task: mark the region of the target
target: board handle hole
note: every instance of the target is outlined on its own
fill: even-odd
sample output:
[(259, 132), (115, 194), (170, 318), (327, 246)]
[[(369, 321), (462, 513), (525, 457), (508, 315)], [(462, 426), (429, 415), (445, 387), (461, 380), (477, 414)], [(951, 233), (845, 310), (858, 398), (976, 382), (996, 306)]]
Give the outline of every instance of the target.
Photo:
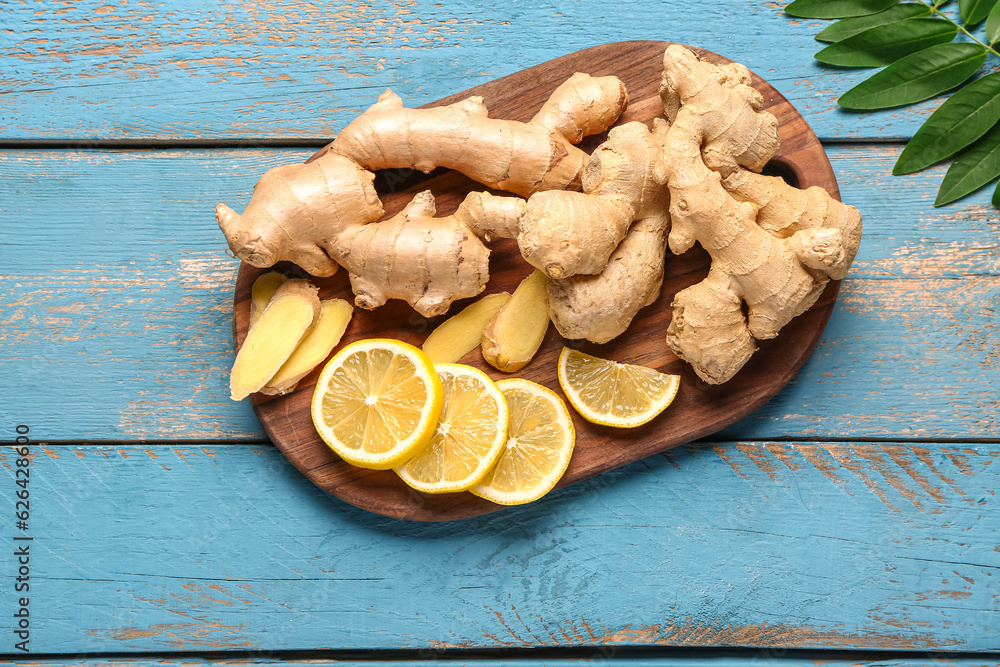
[(766, 164), (761, 173), (768, 176), (776, 176), (781, 178), (788, 184), (796, 188), (800, 188), (800, 179), (796, 169), (789, 163), (777, 157)]

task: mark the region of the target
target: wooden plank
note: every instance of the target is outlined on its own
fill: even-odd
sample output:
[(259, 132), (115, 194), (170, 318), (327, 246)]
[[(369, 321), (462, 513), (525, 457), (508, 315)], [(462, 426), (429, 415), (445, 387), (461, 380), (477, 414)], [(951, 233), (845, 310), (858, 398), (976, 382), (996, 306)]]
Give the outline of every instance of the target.
[[(8, 572), (13, 562), (13, 536), (30, 537), (30, 650), (36, 653), (107, 653), (150, 651), (492, 648), (610, 646), (751, 647), (907, 651), (997, 651), (1000, 607), (993, 580), (999, 570), (996, 445), (781, 444), (740, 442), (682, 448), (557, 491), (538, 502), (459, 523), (423, 524), (377, 517), (324, 495), (294, 470), (272, 446), (200, 445), (67, 446), (34, 445), (30, 473), (31, 512), (26, 531), (16, 529), (12, 510), (0, 513)], [(16, 459), (11, 447), (2, 447), (0, 484), (12, 508)], [(13, 653), (12, 614), (0, 618), (1, 652)]]
[[(250, 406), (229, 401), (226, 376), (231, 360), (231, 304), (236, 268), (211, 214), (217, 200), (242, 208), (258, 175), (269, 167), (306, 158), (308, 150), (177, 150), (173, 151), (6, 151), (0, 155), (0, 362), (0, 381), (7, 389), (0, 413), (7, 420), (30, 424), (39, 437), (55, 440), (108, 439), (264, 439)], [(1000, 384), (997, 380), (1000, 292), (1000, 256), (995, 252), (998, 227), (986, 190), (945, 209), (930, 206), (942, 167), (906, 177), (889, 176), (899, 146), (841, 146), (828, 148), (845, 200), (858, 206), (866, 216), (863, 245), (820, 345), (792, 383), (754, 415), (729, 429), (722, 438), (996, 438), (1000, 432)]]
[[(455, 658), (442, 651), (422, 651), (416, 657), (421, 667), (521, 667), (598, 665), (602, 667), (741, 667), (763, 661), (773, 667), (995, 667), (996, 661), (988, 657), (950, 657), (942, 656), (894, 659), (863, 657), (859, 658), (789, 657), (766, 650), (736, 657), (713, 655), (694, 655), (651, 657), (613, 657), (621, 653), (613, 647), (593, 648), (591, 657), (549, 658), (467, 659)], [(240, 667), (248, 665), (267, 667), (412, 667), (416, 661), (404, 659), (346, 660), (314, 658), (288, 659), (270, 652), (257, 652), (230, 658), (208, 658), (186, 657), (181, 659), (161, 658), (88, 658), (32, 660), (28, 659), (14, 660), (4, 663), (10, 667), (39, 667), (43, 665), (54, 667)]]
[(871, 72), (822, 68), (811, 57), (822, 45), (812, 38), (826, 22), (794, 19), (783, 14), (784, 3), (705, 3), (694, 0), (659, 0), (638, 6), (585, 0), (566, 10), (543, 4), (518, 5), (423, 1), (375, 5), (346, 1), (330, 7), (294, 2), (208, 4), (184, 1), (167, 7), (150, 3), (110, 4), (97, 0), (66, 3), (6, 3), (3, 40), (0, 44), (0, 140), (139, 140), (271, 138), (330, 138), (389, 86), (416, 106), (565, 54), (602, 43), (647, 39), (676, 41), (706, 48), (747, 65), (773, 84), (800, 109), (822, 138), (910, 137), (935, 101), (903, 110), (844, 115), (836, 108), (836, 98)]

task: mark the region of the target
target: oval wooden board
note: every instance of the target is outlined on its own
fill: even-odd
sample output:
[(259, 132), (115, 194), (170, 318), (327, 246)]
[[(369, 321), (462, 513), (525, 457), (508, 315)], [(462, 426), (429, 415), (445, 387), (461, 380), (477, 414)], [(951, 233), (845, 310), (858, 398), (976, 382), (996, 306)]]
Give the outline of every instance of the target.
[[(632, 430), (596, 426), (573, 414), (578, 438), (573, 458), (559, 486), (567, 485), (708, 435), (748, 415), (776, 394), (801, 367), (820, 337), (834, 305), (839, 284), (831, 283), (815, 306), (784, 328), (777, 339), (761, 342), (757, 354), (730, 382), (717, 387), (700, 382), (688, 365), (675, 357), (663, 341), (675, 292), (703, 279), (708, 272), (709, 256), (698, 248), (667, 260), (662, 292), (658, 302), (642, 310), (626, 334), (603, 346), (563, 340), (552, 326), (534, 361), (517, 374), (559, 391), (555, 365), (562, 346), (571, 345), (593, 354), (625, 362), (638, 363), (683, 376), (677, 398), (665, 412), (645, 426)], [(353, 505), (387, 516), (425, 521), (452, 520), (480, 515), (503, 508), (468, 493), (429, 495), (410, 489), (391, 471), (364, 470), (345, 463), (319, 439), (308, 412), (318, 370), (307, 377), (293, 393), (280, 397), (253, 396), (254, 409), (268, 435), (288, 460), (320, 488)], [(456, 94), (427, 106), (453, 103), (472, 95), (482, 95), (492, 117), (528, 121), (555, 87), (578, 70), (596, 75), (616, 75), (626, 83), (630, 102), (619, 123), (637, 120), (650, 124), (662, 111), (658, 94), (663, 52), (669, 42), (639, 41), (608, 44), (582, 50)], [(805, 121), (783, 96), (755, 74), (755, 87), (763, 94), (766, 107), (780, 121), (781, 149), (769, 166), (800, 187), (820, 185), (839, 198), (835, 176), (820, 143)], [(468, 191), (483, 188), (457, 173), (440, 170), (426, 175), (408, 169), (380, 173), (376, 181), (388, 217), (399, 211), (417, 190), (432, 189), (441, 215), (453, 212)], [(427, 321), (402, 302), (394, 301), (374, 311), (357, 310), (341, 344), (364, 337), (393, 337), (420, 346), (430, 331), (447, 316)], [(484, 293), (512, 291), (529, 270), (512, 240), (491, 243), (491, 279)], [(238, 274), (234, 306), (234, 339), (241, 346), (248, 327), (250, 292), (253, 281), (266, 270), (243, 264)], [(323, 298), (354, 299), (345, 270), (317, 282)], [(505, 376), (485, 363), (478, 348), (461, 361), (484, 369), (494, 380)], [(306, 277), (296, 266), (286, 264), (275, 267), (288, 275)], [(694, 48), (697, 53), (714, 62), (729, 62), (717, 54)], [(584, 141), (588, 152), (604, 139), (599, 136)], [(449, 315), (455, 314), (471, 300), (454, 303)]]

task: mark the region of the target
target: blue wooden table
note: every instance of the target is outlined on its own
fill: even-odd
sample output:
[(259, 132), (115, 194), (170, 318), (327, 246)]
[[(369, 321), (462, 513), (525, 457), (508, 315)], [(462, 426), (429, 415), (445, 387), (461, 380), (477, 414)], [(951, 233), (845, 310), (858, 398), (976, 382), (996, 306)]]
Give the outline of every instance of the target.
[[(237, 3), (0, 0), (0, 463), (0, 540), (0, 652), (13, 664), (329, 664), (430, 662), (492, 665), (609, 662), (626, 665), (988, 665), (1000, 656), (1000, 218), (985, 190), (946, 208), (931, 207), (944, 167), (899, 178), (889, 175), (903, 144), (938, 100), (887, 113), (844, 113), (834, 100), (868, 73), (822, 68), (812, 59), (819, 22), (790, 19), (779, 3), (654, 0), (622, 6), (590, 0), (556, 4), (447, 2)], [(588, 46), (632, 39), (672, 40), (703, 47), (748, 65), (787, 96), (822, 138), (845, 199), (866, 217), (863, 244), (823, 338), (806, 366), (782, 392), (752, 416), (706, 439), (552, 493), (537, 503), (451, 524), (408, 523), (366, 513), (317, 491), (268, 441), (247, 402), (229, 401), (226, 375), (232, 360), (231, 301), (237, 267), (212, 216), (216, 201), (243, 206), (258, 175), (271, 166), (305, 159), (389, 86), (415, 106)], [(18, 491), (29, 490), (29, 514), (18, 518)]]

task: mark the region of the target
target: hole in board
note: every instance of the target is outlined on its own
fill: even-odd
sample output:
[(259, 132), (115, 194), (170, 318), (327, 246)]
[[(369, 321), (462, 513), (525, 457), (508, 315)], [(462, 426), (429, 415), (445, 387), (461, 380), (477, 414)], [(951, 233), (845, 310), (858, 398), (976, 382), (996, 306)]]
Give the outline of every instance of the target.
[(793, 167), (777, 158), (767, 163), (762, 171), (763, 175), (773, 176), (777, 176), (781, 178), (790, 185), (797, 188), (799, 187), (799, 179)]

